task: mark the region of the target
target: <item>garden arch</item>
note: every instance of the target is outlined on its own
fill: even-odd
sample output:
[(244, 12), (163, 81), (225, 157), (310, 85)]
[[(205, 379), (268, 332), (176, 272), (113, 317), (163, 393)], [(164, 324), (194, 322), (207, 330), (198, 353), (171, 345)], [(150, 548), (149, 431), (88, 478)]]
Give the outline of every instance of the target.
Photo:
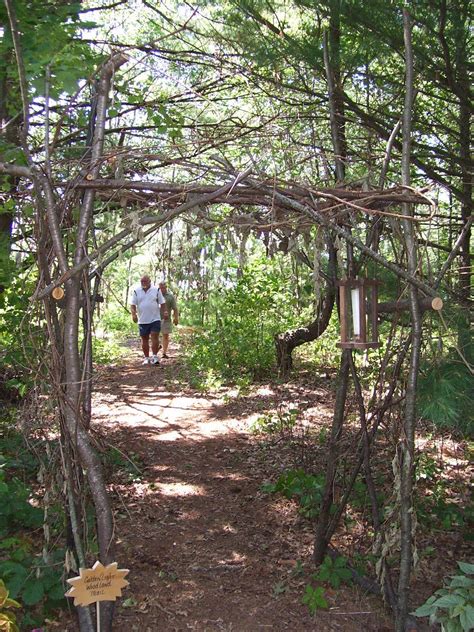
[[(102, 67), (97, 85), (94, 122), (88, 151), (76, 176), (67, 181), (55, 182), (51, 175), (51, 156), (46, 142), (45, 170), (34, 163), (28, 145), (28, 102), (23, 89), (23, 147), (28, 166), (0, 163), (0, 172), (29, 182), (26, 191), (35, 202), (35, 224), (39, 281), (33, 300), (41, 301), (52, 351), (49, 372), (67, 459), (67, 478), (69, 514), (79, 563), (83, 564), (80, 518), (75, 498), (85, 472), (95, 507), (100, 559), (105, 564), (113, 560), (112, 537), (113, 533), (112, 516), (100, 461), (93, 448), (88, 429), (91, 411), (92, 357), (90, 347), (94, 299), (90, 284), (119, 254), (174, 218), (200, 209), (201, 214), (208, 206), (223, 203), (237, 209), (230, 221), (241, 222), (243, 214), (251, 229), (258, 231), (269, 226), (291, 231), (309, 225), (320, 225), (332, 239), (335, 235), (346, 244), (352, 257), (355, 250), (391, 271), (410, 285), (413, 311), (418, 314), (417, 292), (436, 297), (437, 289), (470, 229), (473, 218), (464, 225), (437, 279), (431, 286), (418, 275), (412, 260), (407, 267), (388, 260), (377, 251), (380, 223), (401, 221), (405, 228), (407, 258), (413, 250), (413, 230), (408, 227), (418, 220), (409, 212), (413, 205), (426, 205), (431, 213), (434, 205), (423, 193), (412, 190), (404, 177), (400, 187), (368, 191), (340, 186), (329, 189), (315, 189), (309, 186), (276, 182), (258, 174), (257, 167), (239, 174), (227, 164), (218, 163), (215, 186), (101, 177), (111, 164), (126, 162), (127, 152), (120, 148), (104, 152), (104, 136), (109, 94), (112, 76), (126, 60), (122, 54), (112, 56)], [(363, 428), (358, 467), (365, 465), (370, 454), (370, 441), (390, 403), (390, 399), (382, 400), (372, 418), (368, 417), (350, 353), (343, 351), (341, 358), (340, 378), (333, 423), (323, 508), (316, 534), (316, 561), (320, 561), (337, 523), (331, 512), (333, 501), (331, 489), (335, 474), (334, 464), (338, 438), (342, 430), (349, 373), (353, 376)], [(131, 203), (135, 209), (132, 222), (103, 244), (91, 250), (90, 239), (94, 221), (95, 203), (102, 200), (126, 210)], [(356, 235), (358, 216), (374, 218), (365, 243)], [(94, 629), (89, 611), (80, 608), (81, 631)], [(52, 293), (58, 286), (64, 289), (64, 307), (60, 311)], [(22, 68), (19, 42), (15, 42), (21, 85), (26, 82)], [(104, 609), (103, 630), (111, 629), (112, 611)], [(389, 582), (384, 588), (395, 608), (400, 607), (394, 599), (395, 591)], [(396, 359), (396, 366), (401, 367), (408, 349), (407, 344)], [(334, 298), (329, 297), (323, 316), (330, 314)], [(415, 324), (417, 346), (421, 335), (418, 319)], [(413, 362), (409, 372), (413, 383), (417, 367)], [(68, 230), (75, 235), (65, 246), (65, 234)], [(416, 381), (409, 386), (412, 405)], [(411, 463), (409, 458), (405, 478), (409, 480)], [(396, 383), (392, 381), (388, 390), (393, 395)], [(85, 344), (81, 344), (79, 333), (82, 327)], [(410, 126), (407, 121), (405, 128), (409, 137)], [(409, 436), (405, 454), (410, 452)]]

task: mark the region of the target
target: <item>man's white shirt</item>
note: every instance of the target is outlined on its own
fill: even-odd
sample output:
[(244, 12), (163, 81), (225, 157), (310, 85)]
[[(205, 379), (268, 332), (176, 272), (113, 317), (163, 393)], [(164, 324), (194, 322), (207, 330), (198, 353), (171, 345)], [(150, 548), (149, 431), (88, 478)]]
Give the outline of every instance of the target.
[(152, 285), (146, 292), (141, 286), (134, 289), (132, 296), (131, 304), (137, 306), (138, 318), (138, 324), (148, 324), (161, 319), (160, 309), (160, 305), (164, 304), (165, 300), (160, 289)]

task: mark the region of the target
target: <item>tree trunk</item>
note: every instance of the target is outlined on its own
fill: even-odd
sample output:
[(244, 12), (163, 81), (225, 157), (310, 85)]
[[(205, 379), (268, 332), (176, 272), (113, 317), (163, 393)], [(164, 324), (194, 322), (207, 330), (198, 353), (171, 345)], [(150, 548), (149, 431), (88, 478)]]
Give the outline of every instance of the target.
[[(418, 301), (418, 289), (411, 284), (410, 289), (410, 308), (412, 324), (411, 354), (406, 389), (403, 431), (399, 446), (400, 488), (400, 566), (398, 586), (398, 599), (396, 617), (396, 632), (404, 632), (408, 629), (416, 629), (416, 623), (411, 621), (409, 615), (409, 600), (410, 582), (413, 563), (413, 499), (414, 457), (416, 418), (416, 394), (422, 334), (421, 325), (421, 316)], [(403, 13), (404, 29), (406, 78), (405, 83), (405, 102), (403, 122), (402, 183), (410, 187), (411, 123), (413, 100), (413, 56), (411, 36), (412, 30), (411, 15), (404, 8)], [(407, 255), (407, 266), (410, 274), (415, 275), (417, 271), (417, 248), (412, 221), (403, 220), (403, 230)], [(414, 214), (411, 205), (404, 203), (401, 207), (405, 216), (410, 217)]]
[(312, 323), (307, 326), (277, 334), (274, 339), (275, 343), (277, 361), (277, 365), (280, 377), (286, 379), (292, 368), (292, 353), (295, 348), (305, 343), (313, 341), (320, 337), (326, 329), (330, 321), (334, 305), (336, 293), (336, 287), (335, 283), (336, 275), (336, 251), (330, 236), (328, 236), (329, 266), (329, 278), (327, 284), (326, 292), (320, 303), (316, 317)]
[[(471, 164), (471, 118), (469, 100), (469, 82), (464, 70), (462, 76), (462, 84), (464, 97), (460, 99), (459, 127), (461, 162), (462, 195), (461, 214), (463, 226), (467, 227), (472, 218), (473, 207), (472, 202), (473, 186)], [(474, 351), (470, 329), (470, 310), (472, 306), (471, 297), (471, 259), (470, 247), (471, 230), (468, 228), (464, 235), (460, 249), (459, 287), (462, 307), (464, 307), (462, 321), (459, 328), (458, 343), (461, 351), (470, 363), (474, 363)]]
[(321, 307), (317, 316), (313, 322), (307, 326), (277, 334), (275, 337), (275, 343), (277, 358), (277, 364), (280, 377), (287, 378), (293, 366), (292, 357), (292, 353), (295, 348), (305, 343), (313, 341), (320, 337), (326, 329), (329, 323), (335, 300), (335, 291), (334, 286), (329, 286), (321, 303)]
[(334, 487), (337, 468), (338, 448), (339, 441), (343, 426), (345, 414), (345, 406), (349, 379), (350, 359), (351, 350), (343, 349), (341, 355), (340, 368), (337, 383), (337, 388), (335, 406), (330, 439), (328, 449), (328, 453), (323, 497), (318, 517), (318, 521), (315, 532), (313, 558), (315, 565), (320, 565), (325, 556), (329, 542), (327, 532), (331, 514), (330, 514), (334, 496)]
[[(12, 64), (13, 51), (9, 50), (4, 53), (4, 57), (2, 65), (5, 71), (0, 78), (0, 122), (1, 136), (5, 138), (6, 143), (18, 146), (19, 142), (19, 128), (21, 124), (21, 116), (17, 116), (13, 121), (8, 111), (12, 109), (12, 101), (18, 98), (18, 94), (12, 95), (13, 86), (11, 80), (8, 79), (6, 70)], [(3, 208), (0, 214), (0, 293), (3, 292), (9, 283), (10, 269), (10, 261), (12, 230), (13, 221), (14, 217), (13, 212), (6, 211)], [(13, 176), (5, 176), (10, 188), (9, 193), (12, 196), (16, 190), (19, 179)], [(5, 23), (5, 30), (9, 26)]]

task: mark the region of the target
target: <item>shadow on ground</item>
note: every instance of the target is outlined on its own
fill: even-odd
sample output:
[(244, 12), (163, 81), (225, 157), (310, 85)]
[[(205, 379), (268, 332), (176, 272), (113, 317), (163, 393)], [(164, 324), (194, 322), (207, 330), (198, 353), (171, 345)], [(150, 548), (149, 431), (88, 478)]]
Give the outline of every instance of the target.
[(352, 587), (325, 591), (331, 609), (318, 611), (313, 618), (300, 600), (311, 575), (312, 526), (300, 516), (292, 502), (263, 492), (260, 485), (288, 465), (280, 460), (278, 446), (260, 445), (249, 431), (250, 422), (281, 407), (296, 406), (322, 427), (329, 427), (332, 415), (330, 383), (323, 381), (310, 387), (301, 384), (257, 385), (245, 397), (234, 397), (231, 390), (205, 396), (183, 383), (183, 367), (174, 347), (174, 356), (160, 367), (142, 366), (136, 349), (123, 365), (102, 367), (96, 376), (93, 429), (105, 455), (113, 446), (136, 463), (137, 469), (126, 462), (110, 468), (110, 486), (114, 499), (116, 543), (116, 558), (120, 567), (130, 568), (130, 585), (118, 607), (114, 629), (119, 632), (183, 631), (187, 630), (249, 632), (264, 630), (300, 632), (339, 630), (349, 632), (390, 630), (390, 624), (378, 600)]

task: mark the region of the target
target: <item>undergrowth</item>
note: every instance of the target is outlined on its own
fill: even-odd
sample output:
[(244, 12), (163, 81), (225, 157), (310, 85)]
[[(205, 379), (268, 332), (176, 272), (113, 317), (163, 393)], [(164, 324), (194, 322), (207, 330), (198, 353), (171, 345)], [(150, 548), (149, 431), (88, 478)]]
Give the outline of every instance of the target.
[(466, 364), (457, 359), (447, 358), (441, 361), (433, 361), (422, 366), (418, 390), (418, 405), (421, 415), (435, 424), (438, 428), (461, 432), (465, 435), (474, 437), (474, 380), (472, 374)]
[(297, 316), (294, 310), (294, 299), (291, 292), (282, 287), (280, 277), (274, 274), (273, 265), (260, 262), (258, 266), (248, 267), (233, 288), (221, 289), (218, 310), (213, 320), (204, 331), (196, 332), (186, 350), (186, 362), (191, 374), (194, 387), (204, 382), (213, 382), (218, 384), (233, 383), (243, 377), (251, 380), (269, 375), (275, 365), (274, 335), (291, 327), (296, 322)]
[[(471, 445), (466, 441), (443, 440), (440, 432), (430, 435), (425, 432), (423, 445), (416, 457), (416, 497), (415, 508), (419, 531), (428, 545), (418, 552), (421, 557), (430, 555), (436, 548), (428, 543), (437, 541), (441, 534), (457, 533), (461, 542), (467, 547), (472, 538), (474, 519), (474, 508), (469, 499), (469, 482), (466, 476), (461, 476), (462, 464), (472, 461)], [(257, 417), (250, 429), (260, 437), (259, 447), (266, 459), (270, 458), (276, 466), (281, 461), (286, 465), (274, 479), (262, 485), (263, 492), (280, 495), (294, 502), (301, 517), (314, 524), (318, 518), (325, 484), (324, 465), (329, 436), (327, 431), (311, 430), (311, 423), (298, 409), (280, 410)], [(336, 589), (343, 583), (351, 581), (353, 573), (372, 576), (377, 559), (371, 552), (373, 533), (371, 499), (365, 478), (362, 471), (355, 479), (341, 522), (349, 542), (363, 526), (367, 545), (354, 554), (350, 562), (340, 556), (326, 558), (305, 586), (302, 601), (313, 615), (328, 606), (326, 586)], [(446, 596), (446, 589), (441, 589), (419, 612), (440, 616), (436, 621), (442, 621), (442, 607), (453, 606), (449, 616), (463, 618), (463, 622), (470, 620), (471, 612), (467, 596)], [(387, 484), (387, 465), (381, 445), (378, 464), (372, 473), (381, 523), (392, 503), (392, 491)], [(334, 497), (339, 499), (347, 484), (347, 478), (352, 466), (348, 463), (337, 472), (334, 484)], [(471, 628), (451, 627), (444, 624), (445, 631), (462, 632)], [(462, 581), (471, 588), (472, 577)], [(306, 456), (307, 452), (320, 457), (315, 460)], [(278, 592), (282, 593), (287, 587), (278, 585)], [(456, 456), (456, 462), (450, 457), (453, 452)], [(334, 504), (331, 513), (337, 511)]]
[[(41, 503), (36, 475), (39, 466), (39, 462), (32, 451), (28, 450), (21, 435), (14, 429), (11, 418), (3, 417), (0, 421), (0, 580), (3, 581), (10, 598), (19, 602), (21, 606), (21, 613), (17, 615), (21, 628), (40, 625), (59, 608), (65, 606), (63, 576), (64, 549), (55, 546), (53, 552), (44, 552), (43, 529), (46, 519)], [(60, 524), (62, 525), (61, 512), (58, 508)]]

